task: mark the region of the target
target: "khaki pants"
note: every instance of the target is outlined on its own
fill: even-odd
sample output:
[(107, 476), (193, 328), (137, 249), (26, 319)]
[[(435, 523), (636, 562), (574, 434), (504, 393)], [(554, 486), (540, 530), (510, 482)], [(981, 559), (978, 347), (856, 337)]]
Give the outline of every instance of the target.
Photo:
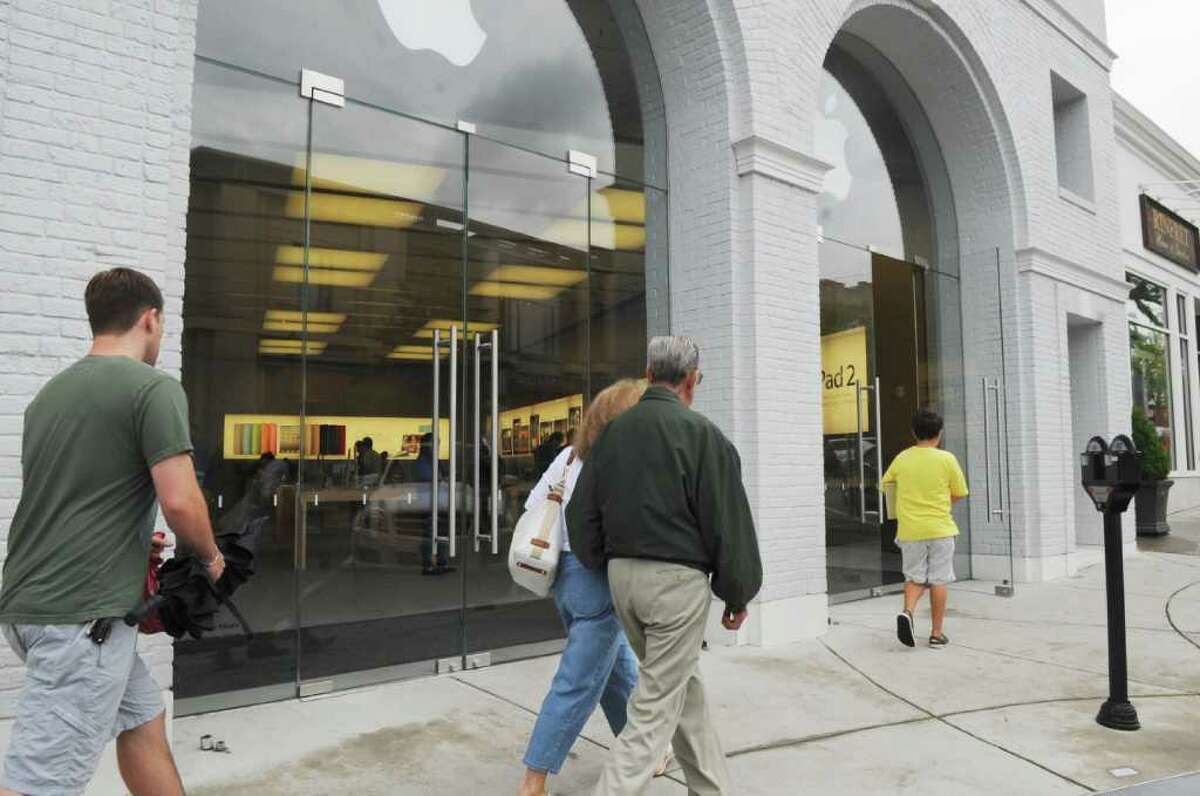
[(638, 682), (628, 706), (628, 720), (615, 745), (594, 792), (598, 796), (624, 796), (641, 793), (651, 780), (654, 770), (673, 738), (675, 755), (682, 768), (691, 794), (729, 794), (730, 789), (725, 757), (709, 715), (698, 666), (711, 597), (708, 578), (703, 572), (680, 565), (641, 559), (613, 559), (608, 566), (609, 582), (615, 608), (640, 664)]

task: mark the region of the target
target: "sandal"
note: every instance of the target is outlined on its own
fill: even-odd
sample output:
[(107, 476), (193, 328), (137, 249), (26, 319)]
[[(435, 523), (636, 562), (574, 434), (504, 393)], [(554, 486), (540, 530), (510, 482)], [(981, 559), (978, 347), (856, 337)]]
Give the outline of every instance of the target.
[(906, 646), (911, 647), (915, 647), (915, 640), (913, 628), (913, 615), (904, 609), (897, 617), (897, 637), (900, 642)]
[(943, 634), (936, 636), (931, 635), (929, 639), (929, 647), (937, 649), (942, 648), (949, 644), (949, 638), (943, 632)]

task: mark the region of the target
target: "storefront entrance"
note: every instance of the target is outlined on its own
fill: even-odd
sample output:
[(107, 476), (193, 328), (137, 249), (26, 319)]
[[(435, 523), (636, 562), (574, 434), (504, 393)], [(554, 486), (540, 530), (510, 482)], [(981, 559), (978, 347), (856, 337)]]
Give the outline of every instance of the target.
[(926, 129), (920, 151), (909, 133), (928, 122), (911, 103), (902, 119), (896, 103), (912, 100), (885, 90), (873, 71), (889, 68), (858, 40), (841, 38), (828, 54), (816, 138), (819, 156), (832, 166), (820, 198), (821, 237), (819, 246), (822, 363), (821, 367), (828, 592), (834, 600), (852, 599), (898, 589), (903, 580), (895, 521), (889, 520), (879, 483), (894, 457), (911, 443), (911, 418), (916, 410), (929, 407), (945, 417), (944, 447), (959, 458), (971, 484), (972, 498), (954, 509), (960, 531), (954, 568), (959, 578), (971, 577), (973, 552), (1009, 554), (1008, 470), (1004, 340), (998, 249), (985, 247), (971, 253), (959, 252), (953, 204), (939, 203), (930, 182), (944, 172), (934, 136)]
[[(961, 412), (944, 405), (957, 391), (954, 383), (944, 384), (945, 369), (937, 354), (947, 348), (945, 334), (957, 334), (957, 328), (944, 329), (944, 319), (935, 316), (931, 345), (929, 301), (958, 306), (958, 279), (933, 269), (832, 240), (824, 240), (822, 244), (822, 372), (827, 565), (830, 594), (837, 596), (870, 594), (903, 581), (895, 520), (889, 520), (879, 483), (894, 457), (912, 443), (910, 425), (915, 410), (930, 406), (948, 418), (947, 441), (954, 448), (962, 441)], [(969, 561), (962, 555), (960, 571), (969, 571)]]
[(176, 644), (175, 693), (180, 714), (322, 692), (388, 679), (476, 667), (559, 649), (564, 631), (552, 603), (515, 587), (505, 565), (509, 541), (527, 496), (556, 451), (572, 437), (588, 397), (618, 378), (640, 374), (647, 336), (646, 252), (657, 246), (646, 216), (664, 213), (665, 191), (600, 169), (595, 157), (563, 147), (560, 156), (545, 155), (477, 134), (470, 125), (443, 126), (342, 96), (302, 98), (303, 87), (201, 59), (196, 68), (196, 106), (237, 109), (237, 122), (197, 120), (189, 213), (183, 378), (191, 403), (198, 467), (216, 528), (255, 527), (259, 536), (258, 572), (235, 598), (253, 634), (223, 611), (213, 634)]

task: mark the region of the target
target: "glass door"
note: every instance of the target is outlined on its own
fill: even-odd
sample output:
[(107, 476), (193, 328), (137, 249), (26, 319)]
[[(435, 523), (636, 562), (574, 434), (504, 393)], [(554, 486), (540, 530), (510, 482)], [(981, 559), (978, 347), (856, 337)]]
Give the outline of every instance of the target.
[(576, 431), (589, 390), (589, 177), (571, 171), (565, 160), (534, 154), (474, 136), (469, 138), (466, 302), (467, 389), (461, 394), (464, 452), (475, 497), (468, 543), (464, 545), (465, 580), (464, 649), (467, 667), (549, 651), (564, 632), (551, 600), (538, 598), (514, 584), (507, 570), (507, 554), (514, 526), (534, 485)]
[(254, 633), (247, 637), (232, 616), (222, 616), (216, 633), (177, 645), (181, 710), (193, 712), (326, 691), (553, 651), (564, 631), (551, 600), (538, 599), (514, 585), (506, 568), (512, 532), (533, 486), (578, 426), (592, 391), (641, 371), (650, 304), (665, 307), (665, 273), (647, 290), (646, 253), (666, 244), (661, 229), (646, 224), (646, 208), (665, 205), (662, 192), (597, 172), (588, 156), (549, 157), (347, 99), (342, 107), (296, 99), (295, 85), (200, 62), (196, 86), (249, 108), (244, 138), (206, 138), (198, 121), (189, 226), (185, 380), (191, 397), (200, 471), (218, 529), (253, 520), (262, 526), (258, 572), (236, 597)]
[(298, 181), (308, 180), (308, 245), (282, 251), (276, 272), (303, 285), (305, 320), (297, 331), (305, 354), (302, 381), (301, 541), (298, 550), (299, 694), (306, 695), (383, 679), (435, 671), (436, 659), (460, 656), (464, 567), (461, 533), (474, 504), (461, 450), (464, 416), (460, 414), (467, 329), (463, 326), (465, 135), (352, 101), (341, 108), (313, 103), (310, 156), (296, 165)]
[(307, 104), (297, 100), (296, 86), (198, 60), (195, 75), (196, 103), (223, 111), (194, 118), (184, 291), (182, 382), (188, 395), (196, 469), (217, 534), (251, 528), (257, 537), (256, 574), (233, 597), (253, 633), (249, 636), (230, 611), (219, 611), (215, 629), (199, 639), (183, 638), (175, 643), (174, 676), (175, 709), (180, 715), (293, 696), (297, 672), (295, 593), (296, 504), (299, 450), (296, 444), (301, 403), (302, 357), (295, 331), (300, 324), (303, 297), (300, 283), (275, 279), (276, 263), (296, 255), (304, 240), (304, 186), (296, 180), (296, 166), (305, 159), (308, 131)]
[[(913, 414), (921, 407), (932, 407), (946, 418), (945, 447), (964, 459), (965, 447), (962, 402), (960, 305), (957, 280), (928, 267), (888, 257), (868, 249), (826, 239), (820, 243), (823, 424), (824, 437), (827, 568), (830, 594), (841, 598), (865, 596), (896, 588), (903, 580), (895, 520), (888, 520), (879, 480), (897, 454), (912, 444), (910, 427)], [(959, 526), (969, 532), (965, 516)]]

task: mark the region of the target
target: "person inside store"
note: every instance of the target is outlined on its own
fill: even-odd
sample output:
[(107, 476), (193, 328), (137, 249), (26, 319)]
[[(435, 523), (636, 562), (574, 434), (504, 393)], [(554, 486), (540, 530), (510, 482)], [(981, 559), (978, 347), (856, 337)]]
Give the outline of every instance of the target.
[(562, 432), (553, 432), (544, 439), (534, 451), (534, 459), (536, 471), (541, 476), (564, 448), (565, 437)]
[(370, 485), (377, 482), (383, 470), (383, 459), (380, 453), (374, 450), (374, 442), (372, 437), (368, 436), (355, 443), (357, 471), (360, 485)]
[[(422, 534), (420, 549), (422, 561), (422, 575), (435, 576), (454, 572), (456, 568), (448, 564), (446, 544), (440, 541), (435, 545), (432, 538), (434, 518), (433, 512), (438, 510), (440, 502), (439, 495), (432, 493), (432, 486), (434, 467), (439, 467), (439, 477), (444, 475), (440, 468), (440, 464), (435, 457), (434, 446), (434, 438), (432, 433), (426, 433), (421, 439), (419, 452), (413, 468), (413, 476), (416, 483), (430, 484), (430, 512), (426, 517), (426, 533)], [(444, 491), (439, 484), (439, 492)]]

